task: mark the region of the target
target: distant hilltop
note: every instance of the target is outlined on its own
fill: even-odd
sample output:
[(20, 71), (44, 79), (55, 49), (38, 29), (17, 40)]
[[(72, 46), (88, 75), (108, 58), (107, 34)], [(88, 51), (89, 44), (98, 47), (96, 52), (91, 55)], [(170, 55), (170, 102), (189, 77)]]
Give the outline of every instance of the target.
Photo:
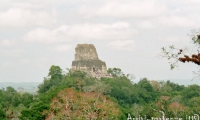
[(31, 94), (36, 94), (38, 89), (38, 84), (39, 86), (40, 82), (0, 82), (0, 89), (5, 89), (10, 86), (16, 90), (18, 92), (23, 92), (21, 93), (26, 92), (27, 92)]
[(99, 78), (104, 77), (110, 77), (112, 76), (107, 73), (107, 67), (105, 62), (100, 60), (98, 57), (98, 55), (95, 46), (92, 44), (78, 44), (75, 49), (75, 59), (76, 60), (72, 61), (72, 66), (71, 70), (73, 71), (78, 70), (85, 71), (88, 75)]

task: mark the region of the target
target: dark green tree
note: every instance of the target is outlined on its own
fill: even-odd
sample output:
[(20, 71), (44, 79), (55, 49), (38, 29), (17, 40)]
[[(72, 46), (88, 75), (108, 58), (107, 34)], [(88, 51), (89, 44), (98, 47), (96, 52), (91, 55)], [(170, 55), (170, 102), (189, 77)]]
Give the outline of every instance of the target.
[(62, 77), (62, 69), (58, 66), (52, 65), (49, 70), (48, 76), (52, 78), (50, 79), (61, 79)]
[(48, 77), (50, 78), (44, 78), (43, 84), (41, 84), (37, 87), (39, 88), (38, 91), (39, 93), (43, 93), (49, 90), (52, 86), (56, 86), (61, 83), (61, 81), (63, 77), (62, 73), (62, 69), (58, 66), (52, 65), (49, 70)]
[(5, 117), (5, 110), (4, 112), (3, 107), (0, 103), (0, 119), (6, 118)]
[(45, 114), (43, 114), (41, 113), (45, 110), (48, 110), (49, 109), (49, 105), (46, 105), (48, 104), (41, 101), (39, 101), (35, 103), (34, 102), (31, 108), (30, 109), (26, 109), (21, 112), (20, 120), (44, 120), (45, 118)]
[(144, 103), (149, 103), (153, 101), (157, 98), (157, 94), (158, 94), (156, 90), (155, 92), (152, 86), (148, 80), (146, 79), (148, 78), (145, 78), (141, 79), (138, 83), (137, 88), (138, 86), (138, 91), (139, 97), (140, 97), (144, 100), (140, 100), (146, 102)]
[(120, 68), (110, 68), (106, 71), (114, 77), (120, 77), (124, 76), (124, 74)]

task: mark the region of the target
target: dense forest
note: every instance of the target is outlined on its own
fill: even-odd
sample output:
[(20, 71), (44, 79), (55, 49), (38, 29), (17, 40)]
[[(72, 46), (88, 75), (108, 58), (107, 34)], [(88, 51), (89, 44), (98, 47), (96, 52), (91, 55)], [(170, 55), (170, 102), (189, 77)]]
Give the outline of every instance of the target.
[(137, 118), (143, 116), (150, 119), (152, 117), (162, 117), (164, 112), (165, 117), (180, 118), (184, 118), (189, 115), (200, 114), (200, 86), (196, 85), (191, 85), (187, 86), (181, 85), (167, 81), (162, 81), (148, 80), (147, 78), (143, 78), (137, 83), (131, 82), (129, 75), (124, 74), (119, 68), (108, 69), (108, 73), (112, 74), (113, 78), (101, 78), (100, 80), (89, 76), (84, 72), (80, 71), (71, 71), (65, 72), (58, 66), (52, 65), (49, 70), (49, 73), (38, 87), (38, 93), (34, 95), (27, 93), (19, 93), (14, 88), (10, 87), (0, 89), (0, 119), (3, 120), (11, 119), (28, 120), (67, 120), (65, 119), (73, 120), (111, 120), (109, 119), (118, 120), (126, 120), (128, 116)]

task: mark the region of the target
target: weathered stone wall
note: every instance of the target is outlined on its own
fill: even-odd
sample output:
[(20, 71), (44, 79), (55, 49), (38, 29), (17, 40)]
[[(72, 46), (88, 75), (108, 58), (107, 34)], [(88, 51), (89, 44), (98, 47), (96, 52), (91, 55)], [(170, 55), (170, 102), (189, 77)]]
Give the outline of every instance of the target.
[(98, 70), (104, 73), (106, 72), (107, 73), (106, 67), (106, 63), (100, 60), (80, 60), (78, 61), (73, 61), (72, 63), (73, 69), (78, 70), (82, 70), (90, 72), (88, 71), (90, 71), (94, 72)]
[(99, 60), (96, 50), (97, 49), (93, 46), (95, 45), (89, 44), (78, 44), (76, 48), (75, 49), (75, 61), (84, 60)]
[(75, 70), (82, 70), (86, 72), (91, 74), (92, 73), (96, 73), (107, 74), (107, 69), (106, 64), (103, 60), (102, 62), (98, 57), (98, 53), (97, 55), (96, 48), (93, 46), (95, 45), (89, 44), (78, 44), (75, 49), (75, 59), (76, 60), (72, 61), (72, 68), (70, 69)]

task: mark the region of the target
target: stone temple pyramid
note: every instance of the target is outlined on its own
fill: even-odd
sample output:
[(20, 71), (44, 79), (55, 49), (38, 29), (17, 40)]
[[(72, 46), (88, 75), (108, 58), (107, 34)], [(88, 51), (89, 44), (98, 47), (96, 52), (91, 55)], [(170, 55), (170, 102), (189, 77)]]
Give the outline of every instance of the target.
[(97, 54), (95, 46), (92, 44), (78, 44), (75, 49), (75, 59), (76, 60), (72, 61), (72, 66), (71, 70), (73, 71), (78, 70), (85, 71), (88, 75), (99, 78), (104, 77), (111, 77), (107, 72), (107, 70), (106, 63), (98, 58), (98, 54)]

